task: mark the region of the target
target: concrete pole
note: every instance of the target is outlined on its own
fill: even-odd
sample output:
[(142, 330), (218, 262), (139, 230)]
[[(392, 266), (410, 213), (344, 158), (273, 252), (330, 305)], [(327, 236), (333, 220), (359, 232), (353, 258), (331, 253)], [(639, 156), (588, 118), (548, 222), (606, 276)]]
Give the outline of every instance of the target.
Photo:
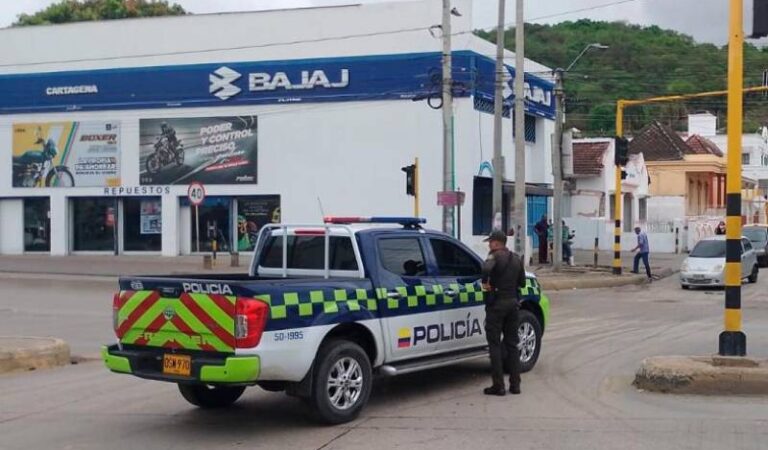
[(741, 158), (743, 123), (743, 0), (730, 0), (730, 21), (728, 55), (728, 102), (727, 106), (728, 122), (728, 134), (726, 214), (726, 249), (724, 331), (719, 334), (719, 354), (726, 356), (746, 356), (746, 336), (742, 330), (741, 289), (741, 238), (742, 234), (741, 213)]
[[(443, 42), (442, 69), (443, 76), (442, 83), (442, 91), (443, 147), (443, 191), (453, 191), (453, 176), (454, 172), (452, 151), (453, 147), (453, 129), (452, 125), (453, 108), (452, 85), (451, 23), (451, 0), (443, 0), (442, 22)], [(442, 231), (453, 236), (453, 207), (444, 205)]]
[(562, 209), (561, 205), (563, 194), (563, 179), (561, 163), (562, 159), (562, 146), (564, 122), (564, 95), (563, 80), (564, 72), (560, 69), (555, 69), (555, 84), (556, 107), (555, 130), (551, 151), (552, 157), (553, 185), (553, 251), (552, 258), (554, 271), (560, 271), (562, 264)]
[(493, 215), (492, 220), (493, 228), (502, 228), (502, 202), (503, 196), (502, 185), (504, 174), (504, 163), (502, 153), (502, 126), (503, 104), (503, 84), (505, 81), (505, 75), (506, 69), (504, 63), (505, 7), (505, 0), (499, 0), (498, 7), (498, 13), (496, 67), (494, 101), (494, 135), (493, 174), (493, 186), (492, 195)]
[[(515, 239), (516, 253), (524, 254), (527, 230), (526, 215), (526, 183), (525, 130), (524, 101), (525, 46), (524, 41), (524, 0), (516, 0), (516, 34), (515, 83), (514, 87), (515, 103), (514, 111), (515, 123), (515, 181), (514, 204), (514, 223), (516, 228)], [(526, 259), (531, 255), (526, 255)]]

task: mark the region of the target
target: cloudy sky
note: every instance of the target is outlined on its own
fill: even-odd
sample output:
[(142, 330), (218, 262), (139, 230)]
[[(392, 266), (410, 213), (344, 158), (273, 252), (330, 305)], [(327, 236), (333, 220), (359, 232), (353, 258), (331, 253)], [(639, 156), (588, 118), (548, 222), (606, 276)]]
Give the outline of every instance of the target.
[[(693, 36), (697, 41), (721, 44), (727, 40), (727, 1), (722, 0), (535, 0), (526, 0), (526, 21), (549, 23), (586, 18), (597, 20), (621, 20), (645, 25), (654, 24), (664, 28), (670, 28)], [(200, 13), (312, 6), (316, 5), (382, 1), (376, 0), (175, 0), (191, 12)], [(19, 14), (34, 12), (54, 2), (50, 0), (5, 0), (0, 8), (0, 26), (9, 26)], [(475, 0), (474, 25), (478, 28), (491, 28), (496, 22), (497, 0)], [(507, 0), (508, 22), (514, 22), (514, 0)]]

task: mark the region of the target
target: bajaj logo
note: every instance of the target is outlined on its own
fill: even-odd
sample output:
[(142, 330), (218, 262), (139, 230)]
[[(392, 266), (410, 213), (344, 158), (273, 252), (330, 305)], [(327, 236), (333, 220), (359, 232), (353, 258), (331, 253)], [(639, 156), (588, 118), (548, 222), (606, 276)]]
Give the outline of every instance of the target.
[(221, 67), (208, 76), (210, 83), (209, 92), (222, 100), (226, 100), (240, 93), (241, 89), (234, 85), (233, 83), (243, 76), (235, 71), (226, 67)]

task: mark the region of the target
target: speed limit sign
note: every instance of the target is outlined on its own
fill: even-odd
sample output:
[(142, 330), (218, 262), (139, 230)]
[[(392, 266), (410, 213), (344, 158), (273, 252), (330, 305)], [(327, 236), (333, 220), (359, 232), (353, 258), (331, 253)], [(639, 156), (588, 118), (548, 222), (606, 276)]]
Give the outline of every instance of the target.
[(194, 182), (189, 185), (188, 190), (188, 198), (190, 202), (193, 206), (198, 206), (202, 204), (205, 198), (206, 193), (204, 186), (198, 182)]

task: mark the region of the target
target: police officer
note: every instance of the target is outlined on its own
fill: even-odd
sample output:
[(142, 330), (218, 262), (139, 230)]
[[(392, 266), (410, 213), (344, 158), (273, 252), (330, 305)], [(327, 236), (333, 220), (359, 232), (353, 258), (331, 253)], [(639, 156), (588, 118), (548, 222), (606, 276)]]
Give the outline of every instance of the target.
[[(491, 361), (493, 386), (484, 389), (484, 394), (502, 396), (506, 394), (504, 379), (504, 366), (510, 367), (510, 394), (520, 394), (520, 361), (518, 345), (519, 299), (519, 289), (525, 286), (526, 280), (524, 267), (521, 258), (506, 248), (507, 236), (501, 230), (494, 230), (484, 242), (488, 242), (490, 252), (483, 265), (482, 274), (482, 282), (486, 300), (486, 318), (485, 327)], [(502, 350), (502, 341), (506, 351)]]

